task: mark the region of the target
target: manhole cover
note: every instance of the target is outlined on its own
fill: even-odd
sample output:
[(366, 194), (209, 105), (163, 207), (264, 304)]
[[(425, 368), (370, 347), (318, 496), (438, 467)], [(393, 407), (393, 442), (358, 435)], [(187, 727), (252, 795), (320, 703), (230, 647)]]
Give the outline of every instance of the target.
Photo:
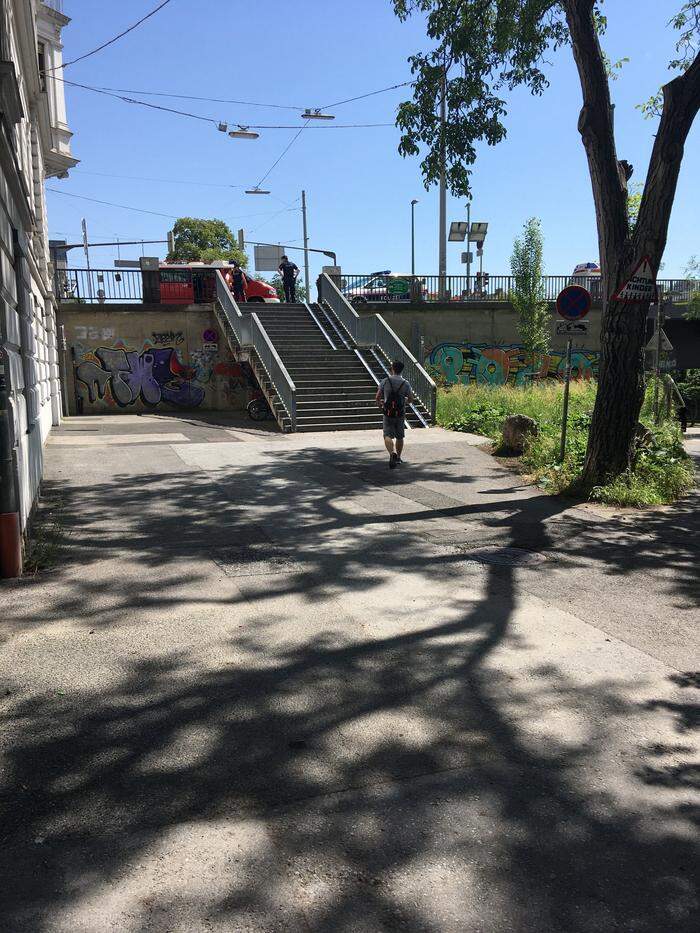
[(211, 554), (212, 560), (222, 569), (225, 574), (233, 576), (246, 576), (280, 574), (300, 571), (301, 567), (293, 558), (290, 553), (265, 543), (221, 548)]
[(467, 558), (471, 561), (482, 564), (491, 564), (511, 566), (524, 566), (540, 564), (546, 560), (545, 556), (539, 553), (511, 547), (493, 547), (470, 548), (466, 553)]

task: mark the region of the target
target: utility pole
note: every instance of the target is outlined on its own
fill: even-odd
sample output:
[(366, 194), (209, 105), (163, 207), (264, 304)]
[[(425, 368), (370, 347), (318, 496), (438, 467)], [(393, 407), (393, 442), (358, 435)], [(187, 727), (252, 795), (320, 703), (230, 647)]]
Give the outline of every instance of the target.
[(446, 158), (445, 135), (446, 111), (446, 68), (443, 69), (441, 98), (440, 105), (440, 136), (441, 140), (440, 153), (439, 200), (439, 261), (438, 265), (439, 279), (439, 294), (443, 301), (446, 297), (446, 258), (447, 242), (446, 219), (446, 177), (445, 168)]
[(89, 250), (89, 245), (86, 222), (84, 217), (81, 222), (83, 237), (83, 245), (85, 254), (87, 273), (88, 295), (90, 301), (92, 302), (93, 298), (93, 292), (91, 274)]
[(471, 243), (470, 239), (471, 227), (470, 214), (471, 202), (468, 200), (467, 207), (467, 295), (470, 295), (470, 281), (471, 259)]
[(306, 199), (306, 195), (303, 189), (301, 194), (302, 202), (303, 235), (304, 251), (305, 281), (307, 297), (307, 302), (311, 297), (309, 269), (309, 256), (308, 243), (307, 220)]
[(657, 308), (654, 359), (654, 368), (655, 376), (653, 410), (655, 423), (659, 423), (660, 418), (659, 395), (661, 348), (662, 350), (663, 318), (663, 294), (661, 289), (657, 284)]
[(411, 273), (412, 277), (415, 277), (415, 206), (418, 202), (416, 198), (411, 201)]

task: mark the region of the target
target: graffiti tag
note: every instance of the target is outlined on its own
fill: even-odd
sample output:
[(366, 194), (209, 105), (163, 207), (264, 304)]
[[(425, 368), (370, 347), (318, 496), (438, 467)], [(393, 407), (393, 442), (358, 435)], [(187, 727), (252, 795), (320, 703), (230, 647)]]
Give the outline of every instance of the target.
[[(427, 370), (447, 383), (504, 385), (508, 383), (520, 386), (550, 378), (564, 380), (566, 363), (565, 353), (553, 352), (538, 357), (536, 368), (522, 346), (513, 344), (496, 346), (487, 344), (457, 343), (446, 342), (435, 346), (424, 360)], [(572, 378), (588, 381), (597, 375), (600, 358), (599, 352), (577, 350), (572, 353)]]
[(184, 335), (182, 331), (177, 332), (170, 330), (171, 331), (156, 332), (152, 332), (151, 336), (153, 344), (158, 345), (181, 345), (184, 341)]

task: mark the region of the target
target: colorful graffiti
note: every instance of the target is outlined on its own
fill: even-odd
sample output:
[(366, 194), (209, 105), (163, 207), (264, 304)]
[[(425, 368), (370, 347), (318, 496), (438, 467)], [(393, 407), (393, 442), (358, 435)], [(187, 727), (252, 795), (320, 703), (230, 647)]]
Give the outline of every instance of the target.
[(139, 400), (148, 405), (154, 406), (162, 402), (181, 407), (198, 407), (205, 397), (205, 389), (198, 381), (196, 369), (183, 365), (176, 350), (171, 347), (148, 347), (140, 352), (123, 348), (101, 347), (83, 354), (76, 368), (76, 378), (87, 390), (89, 403), (93, 404), (98, 399), (123, 407), (135, 404)]
[[(539, 366), (534, 369), (522, 346), (515, 344), (495, 346), (484, 343), (479, 344), (446, 342), (435, 346), (425, 358), (425, 366), (431, 374), (449, 384), (483, 384), (502, 385), (508, 383), (516, 385), (526, 385), (538, 380), (564, 378), (566, 366), (566, 356), (564, 352), (550, 352), (539, 359)], [(586, 350), (574, 350), (572, 354), (572, 375), (574, 379), (591, 380), (597, 375), (600, 354), (596, 351)]]

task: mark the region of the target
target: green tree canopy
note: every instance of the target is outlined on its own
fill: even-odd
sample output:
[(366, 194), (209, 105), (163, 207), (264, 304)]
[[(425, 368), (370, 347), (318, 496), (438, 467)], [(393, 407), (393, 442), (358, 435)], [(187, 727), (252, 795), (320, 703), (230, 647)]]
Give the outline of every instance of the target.
[(173, 228), (174, 248), (167, 256), (167, 260), (173, 262), (190, 262), (194, 261), (209, 262), (220, 260), (235, 261), (243, 267), (247, 266), (248, 258), (245, 252), (240, 249), (232, 232), (223, 220), (182, 217), (176, 221)]

